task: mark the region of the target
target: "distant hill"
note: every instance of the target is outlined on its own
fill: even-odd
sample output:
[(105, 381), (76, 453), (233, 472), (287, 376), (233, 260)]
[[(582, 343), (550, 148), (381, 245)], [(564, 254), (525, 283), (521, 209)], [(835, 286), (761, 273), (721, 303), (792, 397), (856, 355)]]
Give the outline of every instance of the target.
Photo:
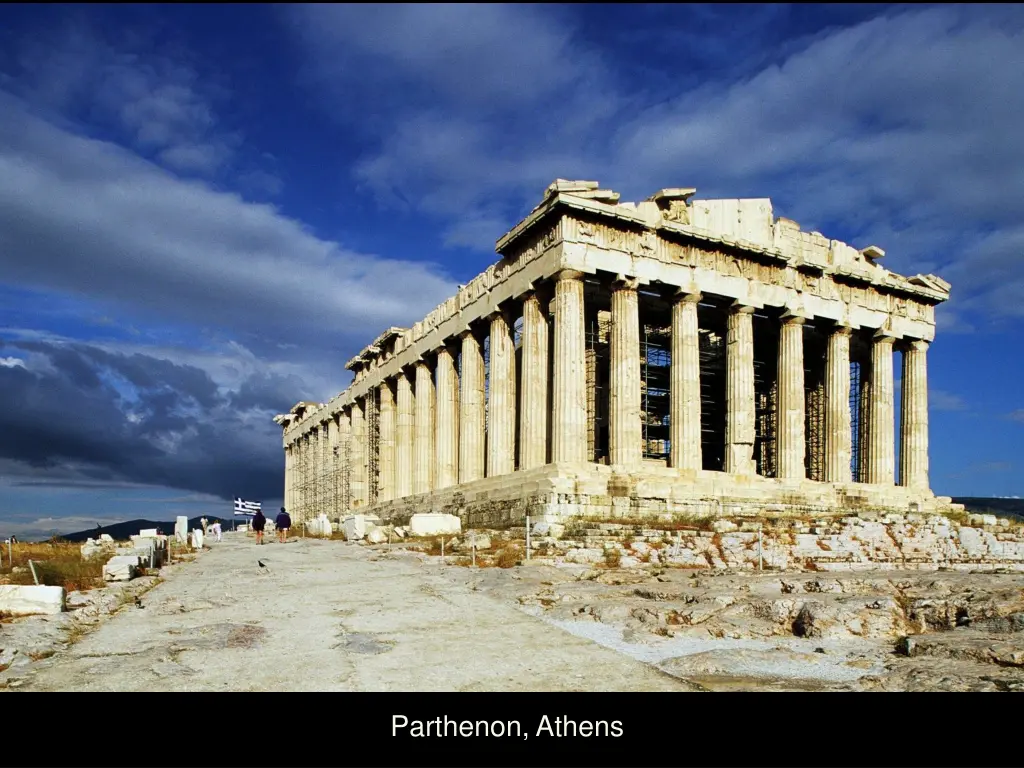
[[(159, 529), (162, 534), (174, 534), (175, 521), (155, 521), (138, 519), (68, 534), (59, 534), (59, 538), (72, 542), (84, 542), (89, 538), (97, 538), (104, 533), (109, 535), (116, 540), (128, 540), (132, 535), (136, 535), (143, 529)], [(210, 516), (206, 518), (209, 525), (219, 520), (224, 530), (231, 530), (234, 520)], [(201, 516), (189, 519), (188, 524), (189, 530), (196, 528), (201, 528)]]
[(977, 513), (989, 513), (1001, 516), (1014, 516), (1024, 518), (1024, 499), (1012, 498), (966, 497), (955, 497), (952, 502), (963, 504), (968, 512)]

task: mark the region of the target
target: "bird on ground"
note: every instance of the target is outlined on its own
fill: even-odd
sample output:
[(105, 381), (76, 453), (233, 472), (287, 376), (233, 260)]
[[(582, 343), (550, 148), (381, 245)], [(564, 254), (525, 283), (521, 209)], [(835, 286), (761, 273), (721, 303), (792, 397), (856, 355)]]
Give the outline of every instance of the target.
[(134, 599), (135, 606), (138, 608), (144, 608), (144, 606), (141, 600), (137, 595)]
[(264, 569), (268, 572), (269, 572), (269, 567), (261, 560), (257, 560), (258, 566), (261, 570)]

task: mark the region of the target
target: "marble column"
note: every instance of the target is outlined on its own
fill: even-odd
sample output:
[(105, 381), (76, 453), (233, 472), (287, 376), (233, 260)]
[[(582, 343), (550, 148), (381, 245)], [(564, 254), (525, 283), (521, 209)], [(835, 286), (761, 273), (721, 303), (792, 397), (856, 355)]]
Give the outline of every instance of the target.
[(396, 429), (395, 466), (395, 498), (401, 498), (413, 494), (413, 480), (415, 429), (414, 413), (415, 409), (415, 399), (409, 375), (401, 370), (396, 377)]
[(454, 357), (448, 347), (442, 347), (437, 354), (436, 379), (436, 442), (435, 487), (439, 489), (456, 485), (458, 481), (458, 380)]
[(414, 419), (415, 431), (413, 469), (413, 494), (429, 493), (433, 489), (434, 449), (434, 407), (435, 401), (434, 384), (430, 367), (426, 361), (420, 360), (415, 363), (415, 396)]
[(380, 407), (379, 414), (379, 478), (378, 501), (384, 501), (395, 499), (396, 432), (396, 417), (395, 396), (389, 381), (385, 380), (378, 386)]
[(699, 293), (680, 291), (676, 293), (672, 311), (670, 405), (670, 462), (672, 467), (685, 470), (702, 470), (700, 377), (698, 303), (703, 296)]
[(894, 485), (895, 459), (894, 455), (895, 449), (893, 350), (894, 337), (882, 330), (874, 335), (871, 356), (871, 377), (868, 434), (869, 445), (867, 483)]
[(311, 427), (310, 436), (311, 477), (312, 483), (311, 518), (320, 515), (322, 503), (322, 445), (320, 429), (320, 425)]
[(338, 486), (340, 514), (347, 514), (352, 507), (351, 470), (351, 416), (343, 410), (337, 413), (335, 417), (338, 425)]
[(901, 415), (900, 484), (918, 490), (927, 490), (929, 485), (927, 364), (926, 359), (928, 342), (920, 340), (909, 341), (903, 351)]
[(341, 502), (339, 483), (340, 468), (339, 451), (339, 427), (337, 419), (333, 416), (327, 421), (327, 437), (328, 441), (327, 460), (327, 496), (328, 500), (326, 512), (334, 520), (344, 513)]
[(553, 390), (552, 417), (552, 462), (584, 463), (586, 457), (586, 388), (583, 273), (564, 269), (555, 276)]
[(641, 406), (638, 284), (636, 280), (621, 277), (613, 282), (611, 296), (611, 324), (609, 386), (609, 455), (611, 464), (623, 467), (636, 467), (641, 464), (643, 453), (640, 410)]
[(824, 481), (832, 483), (851, 483), (852, 429), (850, 403), (850, 347), (851, 327), (837, 326), (829, 336), (826, 357), (825, 384), (825, 468)]
[(802, 479), (806, 477), (805, 454), (806, 448), (805, 425), (806, 416), (805, 409), (803, 330), (805, 318), (792, 315), (783, 315), (781, 325), (778, 352), (778, 399), (776, 433), (777, 449), (777, 469), (776, 476), (780, 479)]
[(521, 397), (520, 426), (520, 469), (529, 469), (547, 464), (547, 440), (549, 428), (550, 409), (548, 403), (549, 383), (548, 379), (549, 351), (548, 323), (542, 302), (536, 291), (532, 291), (524, 297), (523, 307)]
[(308, 476), (309, 476), (307, 464), (308, 460), (308, 437), (305, 433), (298, 437), (296, 444), (297, 450), (297, 478), (296, 501), (297, 512), (300, 520), (304, 519), (307, 504), (308, 492)]
[(737, 303), (730, 308), (728, 320), (726, 359), (726, 440), (725, 471), (732, 474), (754, 475), (753, 447), (755, 440), (754, 361), (752, 316), (755, 308)]
[(352, 502), (354, 507), (366, 506), (368, 502), (367, 494), (368, 490), (367, 475), (368, 471), (367, 454), (367, 432), (364, 400), (358, 399), (351, 405), (351, 480)]
[(292, 449), (290, 444), (284, 448), (285, 469), (284, 477), (283, 503), (287, 510), (291, 513), (291, 501), (292, 475)]
[(507, 312), (499, 311), (490, 316), (490, 333), (488, 394), (487, 405), (488, 409), (486, 471), (488, 477), (514, 472), (515, 408), (515, 353), (511, 322)]
[(459, 424), (460, 431), (459, 444), (459, 484), (484, 478), (485, 442), (485, 394), (484, 387), (485, 373), (481, 342), (472, 330), (466, 330), (460, 335), (461, 341), (460, 413)]

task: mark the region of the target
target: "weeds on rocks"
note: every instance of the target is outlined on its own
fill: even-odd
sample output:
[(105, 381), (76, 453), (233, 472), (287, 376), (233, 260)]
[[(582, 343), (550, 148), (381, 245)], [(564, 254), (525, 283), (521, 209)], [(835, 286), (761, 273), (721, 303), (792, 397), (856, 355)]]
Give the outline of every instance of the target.
[(55, 538), (50, 541), (35, 543), (19, 543), (14, 546), (14, 560), (13, 567), (5, 560), (5, 565), (0, 570), (0, 583), (31, 585), (35, 583), (29, 565), (31, 559), (41, 585), (65, 587), (66, 592), (88, 590), (103, 586), (102, 570), (104, 562), (103, 558), (82, 559), (80, 545), (59, 540)]

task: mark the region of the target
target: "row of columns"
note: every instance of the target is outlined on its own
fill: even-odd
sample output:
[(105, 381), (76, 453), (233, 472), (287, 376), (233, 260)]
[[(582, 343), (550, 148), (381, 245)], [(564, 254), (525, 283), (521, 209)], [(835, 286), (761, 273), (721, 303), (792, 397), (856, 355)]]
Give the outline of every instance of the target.
[[(456, 367), (455, 350), (445, 345), (436, 354), (435, 375), (425, 359), (414, 363), (413, 380), (404, 372), (378, 386), (380, 421), (377, 500), (383, 501), (513, 472), (516, 467), (516, 367), (512, 320), (505, 311), (490, 315), (489, 397), (485, 397), (483, 348), (479, 337), (469, 329), (460, 335), (461, 377)], [(582, 463), (587, 460), (587, 424), (583, 273), (566, 270), (555, 275), (553, 361), (548, 362), (549, 328), (540, 297), (533, 291), (523, 298), (521, 397), (519, 411), (519, 469), (529, 469), (546, 463), (551, 462)], [(612, 465), (630, 468), (642, 463), (639, 297), (637, 280), (620, 277), (611, 284), (609, 452)], [(701, 470), (701, 411), (698, 306), (702, 294), (680, 289), (672, 306), (670, 413), (670, 465), (685, 470)], [(754, 475), (755, 413), (753, 307), (737, 302), (730, 309), (727, 323), (725, 472), (741, 475)], [(804, 316), (783, 315), (778, 350), (777, 478), (805, 478)], [(825, 431), (824, 482), (851, 482), (850, 328), (837, 326), (828, 337), (824, 383)], [(866, 436), (861, 481), (891, 484), (894, 472), (894, 422), (893, 337), (879, 330), (872, 343)], [(928, 488), (926, 341), (912, 341), (904, 353), (900, 484), (922, 489)], [(351, 497), (355, 504), (369, 504), (366, 421), (362, 401), (355, 402), (327, 437), (332, 451), (350, 436)], [(294, 492), (294, 473), (303, 466), (290, 449), (286, 454), (286, 501), (304, 503)]]

